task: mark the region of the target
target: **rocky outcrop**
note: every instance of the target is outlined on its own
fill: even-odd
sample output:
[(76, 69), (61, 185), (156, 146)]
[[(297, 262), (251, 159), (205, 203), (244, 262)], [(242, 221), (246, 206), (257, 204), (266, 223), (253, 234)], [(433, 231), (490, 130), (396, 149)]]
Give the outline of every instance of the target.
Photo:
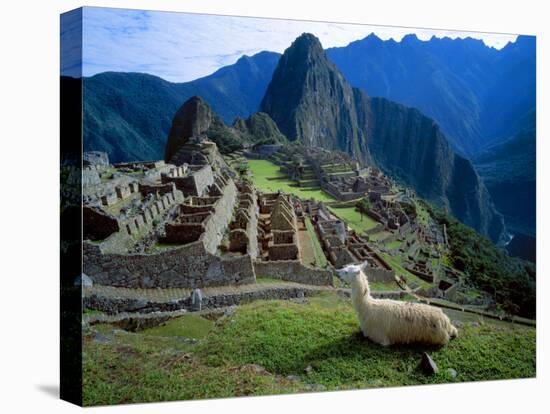
[(286, 50), (279, 62), (261, 105), (262, 110), (268, 113), (290, 140), (297, 140), (308, 146), (320, 146), (328, 149), (345, 151), (364, 164), (375, 162), (379, 167), (415, 189), (420, 196), (429, 200), (438, 206), (449, 210), (459, 219), (497, 242), (504, 231), (503, 219), (493, 207), (488, 192), (472, 167), (470, 162), (454, 153), (447, 140), (436, 123), (418, 111), (382, 98), (369, 98), (365, 91), (350, 86), (335, 66), (327, 58), (318, 40), (312, 34), (303, 34)]
[(171, 128), (165, 150), (165, 161), (169, 161), (180, 146), (184, 145), (192, 138), (197, 138), (204, 137), (205, 133), (211, 125), (213, 118), (213, 114), (209, 106), (197, 95), (188, 99), (176, 113), (173, 119)]
[(237, 118), (231, 127), (225, 125), (223, 121), (210, 107), (208, 103), (199, 97), (195, 96), (186, 101), (177, 112), (173, 120), (165, 151), (165, 160), (168, 162), (172, 161), (176, 162), (175, 158), (181, 149), (202, 140), (207, 139), (216, 143), (220, 153), (229, 153), (242, 148), (244, 143), (280, 143), (287, 142), (285, 136), (281, 133), (276, 124), (267, 113), (255, 113), (247, 119)]
[(256, 143), (269, 144), (283, 143), (288, 141), (286, 138), (280, 131), (277, 125), (269, 115), (263, 112), (253, 113), (248, 119), (237, 118), (232, 126), (239, 134), (244, 141)]
[(109, 166), (109, 158), (107, 152), (97, 151), (89, 151), (87, 152), (83, 152), (82, 158), (82, 162), (84, 166), (92, 165)]

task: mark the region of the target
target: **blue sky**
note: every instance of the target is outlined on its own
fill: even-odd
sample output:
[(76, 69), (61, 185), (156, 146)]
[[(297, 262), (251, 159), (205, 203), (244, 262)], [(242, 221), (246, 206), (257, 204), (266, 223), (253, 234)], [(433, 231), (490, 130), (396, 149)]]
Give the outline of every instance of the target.
[[(379, 38), (399, 40), (408, 33), (414, 33), (424, 41), (433, 36), (464, 37), (468, 36), (481, 39), (489, 46), (499, 48), (516, 39), (516, 35), (495, 34), (363, 25), (252, 18), (119, 9), (86, 7), (83, 11), (83, 25), (82, 29), (83, 43), (83, 75), (88, 76), (107, 71), (142, 72), (153, 74), (173, 82), (184, 82), (208, 75), (223, 66), (235, 63), (243, 54), (252, 55), (263, 50), (283, 52), (297, 36), (304, 32), (311, 32), (320, 39), (324, 48), (346, 45), (355, 40), (361, 39), (374, 32)], [(76, 50), (62, 51), (63, 62), (62, 73), (75, 76), (74, 69), (77, 62)], [(68, 15), (62, 18), (62, 40), (74, 36), (74, 30), (81, 30)]]

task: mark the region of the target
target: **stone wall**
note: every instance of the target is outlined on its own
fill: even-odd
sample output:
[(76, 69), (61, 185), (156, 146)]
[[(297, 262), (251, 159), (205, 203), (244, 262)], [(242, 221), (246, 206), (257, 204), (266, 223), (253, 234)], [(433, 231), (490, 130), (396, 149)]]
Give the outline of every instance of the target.
[(102, 240), (119, 231), (120, 229), (118, 220), (111, 215), (97, 208), (83, 206), (82, 212), (83, 222), (83, 235), (84, 239), (98, 240)]
[[(299, 286), (271, 287), (267, 286), (263, 289), (239, 292), (237, 291), (225, 294), (218, 294), (207, 296), (203, 296), (202, 303), (202, 309), (214, 309), (218, 308), (244, 304), (259, 300), (283, 300), (307, 297), (317, 295), (326, 290), (313, 287)], [(179, 300), (171, 302), (152, 302), (140, 299), (128, 298), (111, 298), (93, 294), (85, 297), (83, 300), (85, 309), (92, 309), (101, 311), (110, 315), (127, 312), (137, 312), (145, 314), (155, 312), (170, 312), (184, 309), (189, 311), (193, 310), (190, 297), (183, 298)]]
[(277, 261), (286, 260), (293, 260), (298, 258), (299, 253), (297, 245), (292, 243), (288, 243), (284, 244), (269, 244), (268, 250), (269, 252), (269, 259), (273, 261), (273, 260)]
[[(199, 241), (203, 243), (206, 250), (212, 254), (216, 253), (232, 218), (233, 211), (237, 198), (237, 188), (232, 180), (228, 180), (226, 184), (222, 189), (219, 197), (194, 197), (191, 199), (192, 205), (184, 205), (180, 206), (180, 215), (174, 222), (169, 223), (165, 226), (166, 234), (162, 241), (168, 243), (180, 243), (184, 244)], [(195, 211), (198, 210), (206, 210), (201, 212), (196, 212), (189, 214), (188, 211)]]
[(119, 226), (129, 235), (137, 235), (141, 233), (149, 233), (154, 227), (154, 220), (163, 217), (170, 213), (179, 203), (183, 202), (183, 194), (179, 191), (174, 192), (169, 192), (161, 195), (142, 209), (140, 213), (134, 216), (119, 219)]
[(98, 245), (86, 242), (83, 245), (84, 254), (83, 263), (83, 272), (93, 279), (94, 284), (133, 288), (188, 288), (252, 283), (256, 280), (251, 258), (247, 255), (243, 256), (223, 259), (208, 252), (201, 241), (151, 254), (104, 254)]
[(257, 257), (259, 252), (258, 239), (258, 215), (256, 203), (256, 197), (255, 193), (251, 187), (243, 183), (236, 183), (239, 190), (238, 197), (238, 203), (235, 208), (233, 219), (229, 226), (231, 230), (229, 236), (230, 245), (229, 250), (233, 252), (237, 252), (248, 253), (253, 258)]
[(286, 260), (284, 261), (253, 261), (255, 272), (258, 277), (267, 277), (300, 283), (315, 285), (333, 285), (333, 272), (329, 270), (311, 268), (306, 266), (295, 260)]
[(143, 198), (150, 194), (154, 194), (158, 193), (162, 195), (167, 193), (171, 193), (175, 194), (176, 189), (173, 182), (162, 184), (147, 184), (139, 183), (139, 190)]
[(208, 187), (214, 183), (214, 178), (211, 166), (207, 165), (194, 172), (193, 176), (195, 180), (195, 185), (198, 196), (204, 195)]
[(337, 199), (344, 202), (358, 199), (364, 196), (365, 192), (361, 192), (345, 191), (333, 183), (325, 181), (321, 181), (321, 187), (324, 191), (328, 193)]
[(87, 168), (83, 168), (82, 171), (82, 186), (84, 187), (97, 185), (101, 183), (101, 180), (98, 171), (94, 169)]
[(163, 184), (173, 182), (178, 190), (181, 190), (185, 196), (191, 195), (198, 196), (204, 195), (210, 185), (214, 184), (214, 178), (212, 169), (210, 165), (206, 165), (197, 169), (192, 166), (188, 166), (192, 172), (188, 175), (183, 177), (179, 176), (170, 176), (174, 174), (161, 174), (161, 180)]
[(207, 220), (205, 227), (205, 231), (202, 239), (204, 243), (206, 250), (211, 253), (215, 253), (217, 250), (232, 219), (233, 212), (237, 198), (237, 189), (233, 181), (234, 180), (228, 180), (227, 185), (223, 188), (221, 198), (216, 202), (215, 211)]
[(381, 268), (365, 267), (365, 273), (369, 281), (374, 282), (378, 282), (387, 283), (395, 281), (395, 273), (394, 271)]

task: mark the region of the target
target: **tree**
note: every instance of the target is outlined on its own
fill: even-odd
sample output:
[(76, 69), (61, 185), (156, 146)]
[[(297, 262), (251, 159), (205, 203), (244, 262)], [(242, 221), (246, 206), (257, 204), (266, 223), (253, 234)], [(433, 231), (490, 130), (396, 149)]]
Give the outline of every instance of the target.
[(363, 215), (368, 213), (368, 212), (371, 208), (370, 202), (365, 198), (360, 199), (362, 200), (357, 201), (355, 205), (355, 209), (359, 212), (361, 217), (361, 221), (363, 221)]
[(289, 177), (292, 180), (299, 180), (303, 172), (303, 166), (301, 162), (301, 161), (294, 159), (292, 162), (287, 165), (287, 169)]
[(249, 168), (248, 164), (244, 162), (242, 163), (240, 163), (237, 167), (237, 173), (238, 173), (240, 178), (243, 179), (247, 177), (248, 176)]

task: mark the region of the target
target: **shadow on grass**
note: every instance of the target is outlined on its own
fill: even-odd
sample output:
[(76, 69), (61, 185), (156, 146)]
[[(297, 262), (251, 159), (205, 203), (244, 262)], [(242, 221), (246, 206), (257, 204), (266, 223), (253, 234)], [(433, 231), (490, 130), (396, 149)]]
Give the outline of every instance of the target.
[(359, 362), (363, 361), (365, 362), (375, 360), (381, 362), (390, 362), (396, 360), (419, 360), (423, 352), (430, 353), (441, 349), (443, 346), (438, 346), (422, 344), (407, 344), (384, 346), (378, 344), (363, 336), (362, 332), (357, 331), (336, 341), (324, 344), (313, 349), (304, 356), (304, 365), (317, 364), (321, 365), (327, 361), (338, 359), (343, 362), (350, 361)]

